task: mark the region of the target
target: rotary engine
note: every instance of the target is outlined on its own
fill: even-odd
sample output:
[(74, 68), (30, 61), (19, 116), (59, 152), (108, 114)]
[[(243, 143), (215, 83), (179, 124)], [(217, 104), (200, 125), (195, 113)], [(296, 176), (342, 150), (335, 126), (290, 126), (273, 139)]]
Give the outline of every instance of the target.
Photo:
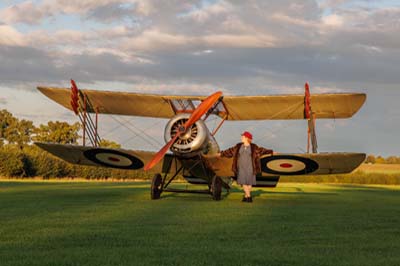
[[(176, 153), (182, 156), (191, 156), (202, 151), (207, 153), (207, 147), (212, 147), (216, 145), (212, 145), (215, 141), (209, 132), (208, 128), (202, 120), (199, 120), (191, 126), (186, 132), (186, 133), (179, 137), (176, 142), (172, 145), (171, 150)], [(179, 130), (183, 126), (190, 116), (190, 114), (186, 113), (182, 113), (177, 115), (170, 120), (166, 126), (164, 136), (165, 141), (167, 142), (177, 134), (178, 134)]]

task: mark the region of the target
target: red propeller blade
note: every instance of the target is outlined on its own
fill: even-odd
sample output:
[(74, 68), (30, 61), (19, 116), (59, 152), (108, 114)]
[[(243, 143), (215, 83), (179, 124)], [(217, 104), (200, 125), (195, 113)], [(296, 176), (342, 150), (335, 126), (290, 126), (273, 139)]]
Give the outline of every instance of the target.
[(186, 122), (184, 126), (185, 127), (185, 131), (190, 127), (204, 115), (214, 104), (221, 96), (222, 92), (219, 91), (207, 97), (193, 112), (189, 118)]
[(152, 159), (151, 161), (147, 163), (144, 167), (145, 172), (146, 171), (150, 169), (156, 165), (164, 156), (165, 154), (175, 142), (180, 135), (185, 133), (188, 128), (190, 127), (204, 115), (215, 103), (221, 96), (222, 92), (218, 91), (205, 99), (193, 112), (189, 118), (186, 122), (184, 126), (184, 130), (178, 133), (161, 149), (157, 153)]
[(153, 157), (151, 161), (147, 163), (144, 167), (145, 172), (146, 171), (150, 169), (156, 165), (164, 156), (166, 152), (167, 152), (177, 139), (179, 136), (179, 134), (176, 134), (162, 149), (158, 151), (156, 155)]

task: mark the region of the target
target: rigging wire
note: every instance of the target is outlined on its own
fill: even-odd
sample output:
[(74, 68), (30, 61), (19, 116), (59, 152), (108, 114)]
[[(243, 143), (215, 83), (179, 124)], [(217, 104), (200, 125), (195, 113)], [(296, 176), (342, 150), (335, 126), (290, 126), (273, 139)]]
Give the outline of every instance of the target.
[(118, 125), (116, 126), (110, 130), (109, 130), (102, 135), (103, 137), (103, 138), (108, 136), (116, 130), (122, 127), (124, 125), (120, 124), (116, 124)]
[[(160, 120), (149, 127), (144, 129), (145, 130), (139, 129), (140, 128), (134, 126), (129, 120), (120, 118), (120, 120), (115, 117), (117, 116), (112, 115), (112, 112), (107, 112), (109, 113), (111, 118), (119, 124), (120, 125), (116, 127), (111, 131), (113, 131), (120, 127), (123, 127), (130, 131), (130, 132), (134, 134), (135, 135), (131, 137), (121, 143), (122, 144), (126, 143), (126, 142), (131, 140), (138, 136), (152, 146), (158, 150), (163, 144), (161, 143), (156, 139), (145, 132), (147, 130), (153, 127), (161, 122)], [(144, 114), (146, 111), (152, 107), (149, 107), (144, 110)], [(152, 143), (148, 140), (151, 140), (157, 144)], [(158, 111), (159, 112), (160, 112), (162, 108), (160, 107)], [(131, 128), (127, 126), (130, 125), (135, 129)], [(138, 130), (141, 133), (139, 133), (133, 129)], [(146, 137), (142, 136), (145, 135)], [(122, 120), (123, 122), (120, 121)]]
[[(158, 146), (157, 146), (154, 144), (152, 144), (148, 142), (149, 144), (158, 149), (159, 149), (159, 147), (163, 145), (164, 144), (162, 144), (157, 140), (155, 138), (151, 138), (155, 140), (153, 141), (156, 141)], [(132, 136), (127, 139), (123, 141), (123, 143), (127, 143), (127, 142), (131, 141), (137, 137), (137, 135), (134, 135)], [(157, 124), (158, 124), (160, 123), (158, 122), (155, 124), (154, 124), (151, 126), (143, 130), (147, 130), (151, 128)], [(151, 137), (150, 135), (147, 136)]]
[[(298, 103), (300, 104), (293, 105), (288, 107), (273, 115), (270, 119), (271, 120), (283, 113), (289, 111), (290, 111), (286, 117), (286, 118), (290, 117), (291, 114), (297, 110), (297, 108), (298, 108), (303, 105), (303, 102)], [(283, 129), (284, 128), (288, 127), (286, 126), (279, 128), (278, 129), (273, 131), (271, 130), (270, 129), (270, 133), (274, 134)], [(259, 139), (264, 139), (269, 132), (268, 133), (263, 135), (260, 137), (258, 137), (256, 141), (261, 140)]]
[[(121, 121), (115, 117), (116, 116), (111, 115), (111, 118), (115, 120), (116, 122), (121, 124), (127, 129), (135, 135), (135, 137), (137, 136), (141, 138), (147, 142), (149, 144), (157, 149), (162, 145), (160, 142), (153, 137), (148, 134), (143, 130), (136, 127), (134, 127), (135, 129), (133, 129), (127, 126), (127, 125), (131, 125), (133, 126), (131, 122), (127, 120), (123, 121)], [(156, 145), (148, 140), (151, 140), (157, 143), (157, 145)], [(140, 133), (136, 132), (135, 130), (137, 130), (141, 132)], [(129, 140), (133, 139), (134, 138), (130, 138)], [(150, 128), (154, 126), (153, 124)], [(145, 135), (146, 137), (142, 136)], [(123, 120), (125, 119), (120, 119)]]
[(206, 123), (207, 128), (209, 128), (207, 124), (210, 124), (211, 125), (214, 120), (214, 128), (213, 130), (209, 130), (211, 134), (211, 132), (213, 132), (218, 125), (218, 118), (220, 118), (220, 117), (216, 115), (214, 116), (208, 116), (210, 117), (206, 120), (202, 120)]

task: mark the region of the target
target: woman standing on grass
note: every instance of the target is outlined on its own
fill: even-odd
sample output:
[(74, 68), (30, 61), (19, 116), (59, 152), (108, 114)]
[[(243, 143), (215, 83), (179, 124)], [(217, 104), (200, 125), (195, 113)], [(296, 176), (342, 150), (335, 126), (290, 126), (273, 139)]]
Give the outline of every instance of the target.
[(256, 174), (261, 173), (260, 156), (267, 154), (273, 154), (272, 150), (259, 147), (255, 144), (252, 143), (253, 136), (250, 132), (246, 131), (241, 134), (241, 142), (230, 148), (226, 150), (220, 152), (218, 155), (222, 157), (226, 157), (230, 158), (233, 157), (232, 171), (237, 179), (237, 183), (243, 187), (244, 193), (243, 202), (252, 202), (251, 191), (253, 185), (256, 185)]

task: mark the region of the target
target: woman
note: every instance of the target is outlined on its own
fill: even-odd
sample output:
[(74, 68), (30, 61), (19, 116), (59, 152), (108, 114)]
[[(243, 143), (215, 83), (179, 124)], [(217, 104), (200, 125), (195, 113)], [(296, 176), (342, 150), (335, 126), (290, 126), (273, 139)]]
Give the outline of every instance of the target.
[(260, 156), (267, 154), (273, 154), (272, 150), (259, 147), (255, 144), (251, 143), (253, 138), (251, 132), (245, 131), (241, 136), (241, 142), (230, 148), (219, 153), (219, 156), (224, 157), (233, 158), (232, 170), (234, 174), (237, 179), (237, 183), (242, 186), (245, 194), (242, 200), (244, 202), (252, 202), (251, 192), (252, 186), (256, 184), (256, 174), (261, 173)]

